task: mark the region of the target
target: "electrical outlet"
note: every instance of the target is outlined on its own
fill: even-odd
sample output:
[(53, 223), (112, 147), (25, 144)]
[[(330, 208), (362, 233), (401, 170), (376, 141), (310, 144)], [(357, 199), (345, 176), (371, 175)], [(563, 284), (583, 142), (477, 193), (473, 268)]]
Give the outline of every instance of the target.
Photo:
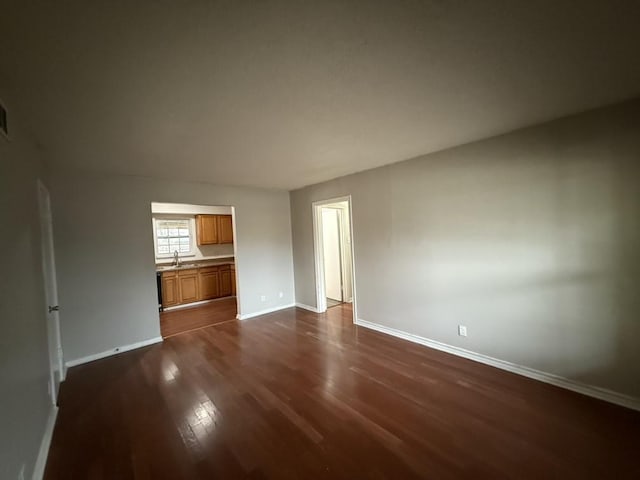
[(467, 337), (467, 327), (463, 325), (459, 325), (458, 328), (458, 332), (459, 336)]
[(284, 295), (283, 292), (279, 292), (279, 298), (283, 298)]
[(261, 301), (264, 302), (266, 301), (266, 296), (264, 295), (261, 296)]

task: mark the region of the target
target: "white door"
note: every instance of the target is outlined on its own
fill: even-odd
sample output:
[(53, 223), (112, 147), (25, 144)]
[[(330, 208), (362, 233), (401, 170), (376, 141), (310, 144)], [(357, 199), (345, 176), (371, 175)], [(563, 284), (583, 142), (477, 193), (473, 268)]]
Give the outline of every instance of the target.
[(60, 382), (64, 380), (63, 355), (61, 343), (60, 324), (58, 308), (58, 298), (56, 276), (50, 196), (46, 187), (38, 180), (38, 198), (40, 215), (43, 273), (46, 299), (47, 327), (50, 363), (50, 393), (53, 404), (57, 403), (57, 395)]
[(333, 208), (322, 208), (322, 223), (323, 245), (324, 264), (325, 292), (326, 297), (338, 301), (343, 301), (342, 288), (342, 269), (341, 258), (342, 254), (341, 247), (340, 221), (337, 210)]
[(345, 201), (340, 203), (345, 205), (343, 208), (337, 210), (341, 236), (341, 252), (342, 274), (342, 291), (343, 301), (348, 302), (352, 302), (353, 298), (352, 287), (352, 268), (351, 249), (350, 226), (348, 211), (348, 205)]

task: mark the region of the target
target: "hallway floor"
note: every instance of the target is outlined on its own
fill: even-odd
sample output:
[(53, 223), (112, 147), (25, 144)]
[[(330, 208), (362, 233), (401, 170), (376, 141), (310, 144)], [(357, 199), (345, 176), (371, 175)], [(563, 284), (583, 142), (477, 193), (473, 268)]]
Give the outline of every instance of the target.
[(343, 302), (338, 300), (330, 299), (332, 298), (327, 298), (326, 300), (327, 304), (327, 308), (329, 308), (343, 304)]

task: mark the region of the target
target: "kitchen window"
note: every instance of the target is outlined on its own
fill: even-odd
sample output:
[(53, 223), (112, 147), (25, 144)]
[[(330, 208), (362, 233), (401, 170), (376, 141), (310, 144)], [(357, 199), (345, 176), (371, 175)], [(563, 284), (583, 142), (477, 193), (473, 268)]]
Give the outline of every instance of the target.
[(156, 255), (158, 258), (163, 257), (169, 257), (173, 256), (176, 250), (180, 256), (192, 254), (192, 236), (191, 223), (190, 219), (155, 219), (156, 249)]

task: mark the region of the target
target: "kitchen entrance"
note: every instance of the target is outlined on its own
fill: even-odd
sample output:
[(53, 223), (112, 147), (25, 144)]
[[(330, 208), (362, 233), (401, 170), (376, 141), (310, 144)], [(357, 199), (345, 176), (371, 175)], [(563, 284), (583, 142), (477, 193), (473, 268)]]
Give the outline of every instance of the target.
[(156, 282), (161, 332), (163, 338), (225, 322), (235, 320), (237, 313), (237, 282), (235, 258), (236, 253), (235, 236), (235, 212), (232, 206), (210, 206), (153, 202), (151, 206), (154, 256), (156, 265)]

